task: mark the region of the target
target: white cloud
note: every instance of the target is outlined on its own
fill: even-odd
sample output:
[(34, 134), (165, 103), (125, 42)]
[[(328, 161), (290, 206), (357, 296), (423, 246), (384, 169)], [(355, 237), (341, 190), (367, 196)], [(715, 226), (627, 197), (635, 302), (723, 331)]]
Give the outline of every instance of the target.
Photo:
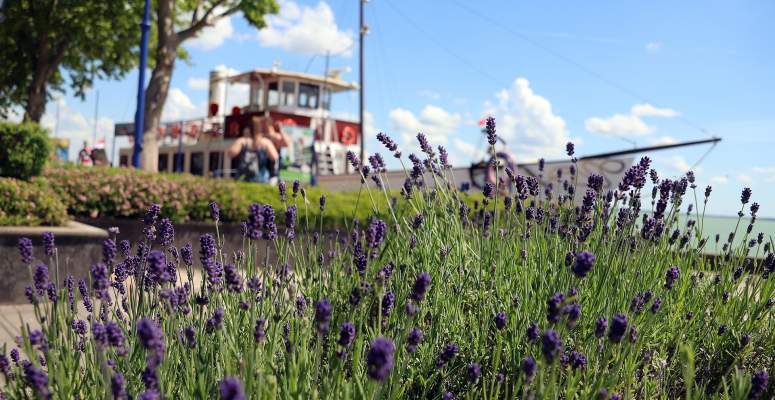
[(470, 143), (466, 142), (461, 139), (457, 137), (453, 139), (453, 144), (458, 151), (463, 154), (467, 156), (471, 159), (481, 159), (488, 158), (486, 152), (482, 149), (478, 148), (474, 145)]
[(728, 176), (721, 175), (719, 176), (714, 176), (710, 179), (711, 183), (719, 185), (723, 185), (728, 184), (729, 180)]
[(634, 105), (631, 109), (631, 114), (636, 116), (643, 117), (662, 117), (666, 118), (675, 117), (680, 115), (677, 111), (667, 108), (659, 108), (647, 103), (642, 104), (638, 104)]
[(449, 136), (456, 131), (461, 122), (462, 118), (459, 113), (451, 113), (439, 107), (431, 105), (426, 105), (418, 116), (408, 110), (401, 108), (391, 110), (389, 114), (389, 118), (392, 129), (400, 135), (406, 145), (420, 132), (424, 133), (428, 137), (429, 141), (435, 144), (446, 144)]
[(281, 4), (280, 14), (266, 17), (267, 27), (258, 31), (258, 40), (261, 45), (267, 47), (275, 47), (300, 54), (324, 54), (328, 52), (335, 55), (351, 56), (353, 44), (353, 34), (351, 30), (343, 31), (337, 26), (334, 14), (330, 6), (324, 1), (319, 2), (316, 7), (300, 6), (295, 1), (286, 1)]
[(209, 84), (209, 83), (208, 79), (198, 78), (189, 78), (187, 81), (188, 87), (193, 90), (208, 90)]
[(660, 137), (650, 138), (648, 142), (650, 143), (648, 144), (655, 146), (662, 145), (666, 145), (675, 144), (679, 142), (674, 138), (670, 136), (662, 136)]
[(563, 152), (566, 144), (569, 140), (565, 122), (561, 117), (554, 114), (550, 101), (534, 92), (527, 79), (517, 78), (510, 88), (503, 89), (496, 94), (497, 102), (493, 104), (489, 102), (485, 104), (485, 114), (496, 117), (497, 133), (507, 141), (509, 148), (513, 149), (521, 162), (536, 159), (540, 157), (553, 157), (560, 156)]
[(658, 52), (662, 47), (662, 42), (653, 41), (649, 42), (645, 45), (645, 49), (650, 52)]
[[(191, 46), (205, 50), (211, 50), (219, 47), (228, 39), (234, 36), (234, 30), (231, 19), (231, 15), (217, 20), (216, 23), (201, 30), (197, 36), (189, 42)], [(214, 14), (224, 11), (217, 8), (213, 13)]]
[(679, 115), (677, 111), (667, 108), (658, 108), (647, 103), (634, 105), (628, 114), (615, 114), (608, 118), (594, 117), (588, 118), (585, 122), (585, 127), (589, 132), (616, 136), (642, 136), (650, 134), (656, 129), (652, 126), (647, 124), (641, 117), (655, 117), (668, 118), (675, 117)]
[[(53, 136), (71, 139), (73, 144), (80, 147), (83, 141), (93, 142), (94, 132), (94, 117), (87, 118), (81, 113), (69, 106), (64, 99), (60, 98), (47, 105), (46, 110), (41, 120), (41, 125), (49, 130)], [(110, 118), (102, 116), (97, 119), (97, 139), (103, 139), (112, 136), (114, 129), (114, 121)], [(59, 107), (59, 119), (57, 122), (57, 104)]]
[(775, 166), (768, 166), (764, 167), (756, 167), (752, 168), (752, 172), (757, 174), (761, 174), (766, 176), (765, 180), (768, 182), (774, 182), (775, 180)]
[(745, 184), (749, 184), (753, 183), (754, 180), (753, 179), (750, 175), (744, 174), (739, 174), (737, 177), (737, 178), (740, 182)]
[(188, 96), (179, 88), (172, 88), (169, 92), (162, 113), (162, 121), (168, 122), (184, 120), (196, 118), (204, 116), (205, 110), (199, 107), (195, 106)]
[(219, 64), (213, 69), (216, 71), (220, 71), (227, 72), (229, 76), (233, 75), (237, 75), (241, 72), (233, 68), (227, 66), (223, 64)]
[(673, 172), (677, 175), (681, 175), (691, 170), (696, 173), (700, 173), (702, 170), (702, 168), (698, 166), (693, 169), (683, 156), (675, 156), (665, 157), (661, 157), (656, 159), (667, 166), (669, 170)]

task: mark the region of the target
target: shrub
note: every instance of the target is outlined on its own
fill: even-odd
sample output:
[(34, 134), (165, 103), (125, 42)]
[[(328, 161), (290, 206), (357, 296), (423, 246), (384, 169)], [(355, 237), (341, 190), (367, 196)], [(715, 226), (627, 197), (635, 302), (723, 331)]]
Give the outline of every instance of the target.
[(51, 149), (47, 131), (35, 123), (26, 123), (18, 124), (0, 120), (0, 176), (27, 180), (41, 173), (50, 155)]
[(63, 224), (67, 219), (66, 209), (56, 193), (49, 187), (47, 182), (41, 178), (35, 178), (30, 181), (25, 181), (9, 178), (0, 178), (0, 226), (29, 226), (50, 225), (54, 226)]
[[(170, 227), (157, 209), (150, 209), (141, 222), (159, 237), (117, 238), (121, 256), (116, 258), (115, 242), (106, 241), (102, 259), (75, 291), (71, 277), (61, 286), (50, 280), (47, 266), (29, 262), (29, 243), (20, 241), (21, 265), (37, 266), (28, 292), (42, 330), (23, 328), (10, 357), (24, 361), (13, 363), (0, 353), (5, 376), (15, 376), (3, 389), (7, 397), (102, 398), (110, 391), (118, 398), (185, 398), (258, 399), (294, 398), (397, 399), (481, 398), (772, 399), (769, 375), (775, 362), (775, 279), (775, 253), (763, 237), (724, 250), (715, 268), (698, 253), (706, 238), (700, 226), (678, 222), (696, 188), (692, 177), (655, 180), (660, 206), (641, 223), (641, 198), (647, 199), (648, 158), (633, 166), (615, 190), (605, 191), (591, 182), (579, 208), (568, 194), (577, 190), (574, 180), (546, 194), (536, 178), (520, 176), (504, 181), (513, 195), (508, 203), (497, 186), (489, 198), (469, 210), (452, 184), (430, 190), (420, 179), (444, 179), (445, 169), (426, 147), (427, 160), (414, 163), (414, 177), (396, 206), (369, 200), (382, 192), (364, 184), (358, 210), (366, 208), (372, 218), (340, 236), (291, 235), (273, 219), (303, 202), (297, 197), (271, 201), (279, 206), (253, 206), (241, 248), (225, 248), (221, 237), (205, 234), (193, 247), (169, 248)], [(333, 209), (334, 196), (322, 212), (308, 193), (308, 210), (313, 224)], [(748, 204), (751, 192), (744, 190), (741, 205), (755, 215), (759, 204)]]
[[(209, 220), (209, 202), (217, 201), (221, 208), (221, 220), (225, 222), (239, 222), (247, 216), (248, 205), (255, 203), (269, 204), (278, 208), (282, 203), (277, 195), (277, 186), (198, 177), (190, 175), (149, 173), (128, 168), (91, 168), (59, 165), (48, 168), (44, 173), (53, 188), (62, 199), (71, 215), (85, 217), (99, 217), (139, 218), (153, 203), (162, 204), (164, 214), (176, 222)], [(358, 197), (358, 193), (334, 193), (315, 188), (305, 188), (306, 202), (299, 193), (296, 198), (303, 222), (306, 204), (308, 210), (318, 210), (320, 196), (326, 196), (329, 201), (328, 211), (320, 223), (327, 229), (347, 226), (346, 222), (353, 218), (366, 219), (371, 201), (365, 192)], [(373, 197), (376, 204), (384, 206), (386, 201), (383, 195)], [(288, 182), (288, 198), (292, 197), (292, 183)], [(284, 216), (280, 216), (278, 221), (283, 221)]]

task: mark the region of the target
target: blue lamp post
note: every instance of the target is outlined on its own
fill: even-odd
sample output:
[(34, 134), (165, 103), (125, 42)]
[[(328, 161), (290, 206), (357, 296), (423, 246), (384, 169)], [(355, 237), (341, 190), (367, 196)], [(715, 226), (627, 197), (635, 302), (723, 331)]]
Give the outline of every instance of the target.
[(141, 29), (140, 60), (139, 69), (138, 88), (134, 128), (134, 143), (132, 159), (132, 164), (134, 168), (140, 168), (140, 159), (143, 149), (142, 145), (143, 138), (144, 116), (145, 97), (144, 93), (145, 77), (145, 72), (147, 64), (148, 33), (150, 28), (150, 0), (145, 0), (144, 9), (144, 14), (142, 22), (140, 25)]

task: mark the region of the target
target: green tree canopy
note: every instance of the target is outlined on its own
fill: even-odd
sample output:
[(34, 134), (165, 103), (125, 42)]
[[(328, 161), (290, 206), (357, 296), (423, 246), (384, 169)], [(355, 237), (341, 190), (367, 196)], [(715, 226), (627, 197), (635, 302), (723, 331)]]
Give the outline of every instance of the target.
[(0, 4), (0, 116), (6, 116), (12, 108), (21, 107), (25, 110), (25, 120), (38, 122), (43, 115), (47, 101), (53, 92), (62, 92), (68, 87), (78, 96), (82, 98), (95, 79), (117, 79), (136, 66), (138, 57), (137, 52), (140, 35), (139, 24), (143, 1), (98, 0), (8, 0)]

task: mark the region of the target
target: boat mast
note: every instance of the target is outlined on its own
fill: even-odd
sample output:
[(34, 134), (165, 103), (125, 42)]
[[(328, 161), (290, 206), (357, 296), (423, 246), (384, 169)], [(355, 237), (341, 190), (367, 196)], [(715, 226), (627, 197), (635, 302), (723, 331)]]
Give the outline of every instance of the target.
[(688, 146), (712, 143), (714, 146), (723, 139), (717, 137), (711, 137), (713, 138), (706, 139), (683, 142), (645, 147), (631, 149), (627, 150), (596, 154), (587, 156), (580, 157), (579, 160), (591, 159), (606, 158), (640, 153), (652, 151), (656, 151)]
[(365, 137), (364, 128), (364, 53), (364, 38), (368, 31), (367, 27), (364, 20), (364, 6), (367, 0), (359, 0), (360, 6), (359, 39), (359, 83), (360, 87), (359, 94), (359, 111), (360, 151), (360, 158), (362, 162), (365, 158), (365, 145), (364, 141)]

